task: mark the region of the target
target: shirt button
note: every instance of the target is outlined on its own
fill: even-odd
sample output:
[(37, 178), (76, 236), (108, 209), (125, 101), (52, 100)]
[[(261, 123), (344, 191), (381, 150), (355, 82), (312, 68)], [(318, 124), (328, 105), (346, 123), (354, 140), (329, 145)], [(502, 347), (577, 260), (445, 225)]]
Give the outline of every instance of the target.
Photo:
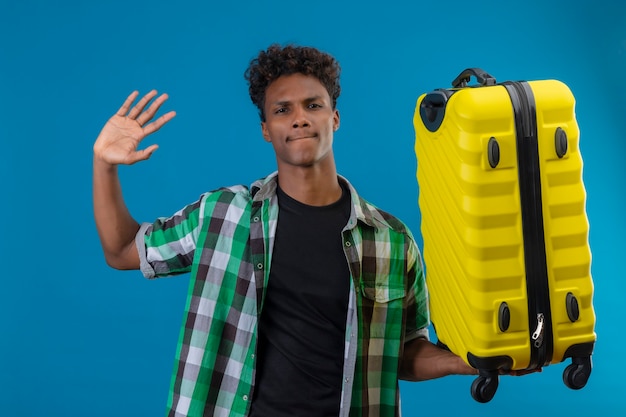
[(257, 216), (255, 216), (253, 219), (254, 222), (257, 222), (261, 219)]
[(347, 376), (345, 379), (346, 384), (347, 383), (349, 382), (349, 378)]
[(248, 401), (248, 396), (247, 395), (243, 395), (243, 397), (242, 397), (244, 401)]
[(347, 247), (350, 247), (351, 245), (350, 241), (346, 241), (345, 244)]
[(258, 263), (257, 266), (258, 269), (262, 269), (263, 268), (263, 264), (262, 263)]
[(255, 358), (255, 354), (251, 354), (251, 358), (254, 359)]

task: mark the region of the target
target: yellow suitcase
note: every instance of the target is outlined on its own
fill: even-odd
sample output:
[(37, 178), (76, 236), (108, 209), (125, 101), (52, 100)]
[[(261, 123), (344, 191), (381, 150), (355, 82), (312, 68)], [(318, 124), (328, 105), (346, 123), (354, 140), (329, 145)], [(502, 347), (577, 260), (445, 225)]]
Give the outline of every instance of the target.
[[(479, 402), (491, 401), (497, 389), (499, 373), (514, 370), (531, 370), (573, 358), (563, 373), (564, 384), (573, 389), (585, 387), (591, 371), (591, 356), (595, 340), (595, 316), (592, 303), (593, 287), (590, 271), (591, 256), (588, 240), (588, 222), (585, 209), (586, 194), (582, 180), (582, 161), (578, 146), (579, 132), (574, 112), (575, 100), (568, 86), (557, 80), (497, 83), (493, 77), (476, 67), (462, 72), (453, 82), (453, 88), (435, 90), (419, 97), (414, 115), (415, 140), (424, 259), (431, 306), (431, 318), (439, 343), (460, 356), (481, 373), (471, 386), (472, 397)], [(473, 76), (478, 84), (467, 86)]]

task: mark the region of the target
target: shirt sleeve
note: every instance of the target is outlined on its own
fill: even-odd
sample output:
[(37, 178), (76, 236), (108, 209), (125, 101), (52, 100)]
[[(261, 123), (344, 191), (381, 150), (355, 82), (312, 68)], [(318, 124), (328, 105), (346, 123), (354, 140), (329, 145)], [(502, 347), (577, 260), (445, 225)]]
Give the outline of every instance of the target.
[(136, 236), (135, 241), (139, 253), (141, 273), (148, 279), (181, 274), (190, 272), (201, 227), (202, 211), (204, 204), (204, 195), (199, 200), (183, 208), (169, 218), (159, 218), (153, 223), (146, 223), (142, 224)]
[(414, 240), (410, 238), (407, 252), (407, 263), (408, 279), (407, 283), (408, 289), (406, 299), (407, 321), (405, 335), (405, 342), (418, 338), (422, 338), (429, 339), (428, 327), (430, 324), (428, 293), (423, 270), (423, 266), (420, 253)]

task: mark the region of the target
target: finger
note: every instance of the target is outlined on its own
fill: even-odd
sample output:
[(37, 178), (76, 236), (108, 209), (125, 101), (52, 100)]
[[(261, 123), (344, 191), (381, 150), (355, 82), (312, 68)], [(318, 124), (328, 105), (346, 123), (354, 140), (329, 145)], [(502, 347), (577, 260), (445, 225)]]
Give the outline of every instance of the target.
[(152, 134), (160, 129), (164, 125), (176, 116), (176, 111), (170, 111), (160, 117), (154, 121), (144, 126), (143, 130), (146, 135)]
[(129, 119), (136, 119), (137, 117), (143, 110), (150, 100), (155, 96), (156, 96), (157, 92), (156, 90), (152, 90), (140, 99), (134, 107), (132, 107), (132, 108), (128, 114)]
[(127, 114), (130, 107), (133, 102), (136, 98), (139, 93), (137, 92), (139, 91), (133, 91), (126, 99), (122, 106), (119, 109), (116, 114), (117, 116), (121, 116), (123, 117)]
[(149, 106), (149, 108), (136, 117), (136, 121), (141, 125), (143, 125), (151, 120), (164, 102), (170, 97), (166, 94), (163, 94), (156, 99), (155, 99), (153, 103)]

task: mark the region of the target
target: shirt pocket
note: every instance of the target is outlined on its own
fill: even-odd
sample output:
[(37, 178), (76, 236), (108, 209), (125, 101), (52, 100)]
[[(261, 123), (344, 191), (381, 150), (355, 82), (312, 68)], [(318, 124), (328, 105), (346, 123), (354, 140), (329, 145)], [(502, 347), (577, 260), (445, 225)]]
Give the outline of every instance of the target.
[(362, 328), (365, 333), (365, 337), (372, 339), (385, 339), (388, 341), (399, 341), (403, 333), (402, 329), (404, 321), (404, 299), (406, 292), (403, 282), (394, 282), (387, 279), (378, 279), (372, 282), (361, 281), (360, 286), (360, 290), (362, 297), (361, 311), (362, 315)]
[(361, 281), (361, 292), (364, 297), (377, 303), (388, 303), (395, 300), (404, 298), (406, 292), (403, 283), (399, 283), (397, 286), (389, 282), (367, 282)]

